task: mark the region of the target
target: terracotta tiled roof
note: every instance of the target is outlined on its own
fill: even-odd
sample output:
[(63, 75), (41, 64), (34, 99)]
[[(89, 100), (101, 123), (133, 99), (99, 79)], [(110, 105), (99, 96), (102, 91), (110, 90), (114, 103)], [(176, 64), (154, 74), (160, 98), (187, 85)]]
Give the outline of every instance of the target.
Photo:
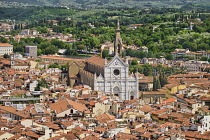
[(22, 131), (20, 126), (18, 126), (14, 127), (11, 131), (11, 133), (20, 133)]
[(68, 140), (78, 139), (77, 138), (74, 134), (64, 134), (61, 136), (63, 136)]
[(52, 123), (48, 123), (46, 124), (44, 125), (48, 127), (49, 127), (49, 128), (57, 130), (61, 128), (56, 124)]
[(32, 131), (26, 131), (21, 134), (25, 134), (27, 136), (34, 138), (39, 138), (40, 136), (34, 132)]
[(163, 109), (158, 110), (151, 113), (152, 114), (158, 115), (163, 114), (170, 110), (171, 109), (167, 109), (163, 108)]
[(88, 62), (92, 63), (101, 67), (104, 67), (105, 59), (104, 59), (99, 56), (94, 56), (92, 57), (88, 59), (87, 58), (87, 62)]
[(90, 136), (85, 136), (87, 137), (80, 139), (83, 140), (98, 140), (99, 138), (94, 135), (88, 135)]
[(0, 131), (0, 136), (4, 134), (5, 133), (7, 132), (3, 131)]
[(63, 138), (65, 136), (54, 136), (56, 137), (52, 137), (47, 140), (59, 140)]
[(139, 127), (134, 130), (135, 131), (139, 133), (144, 133), (148, 130), (147, 129), (142, 127)]
[(168, 118), (168, 114), (162, 114), (158, 116), (158, 118), (167, 119)]
[(22, 138), (21, 134), (17, 134), (19, 135), (16, 135), (6, 140), (18, 140), (21, 136)]
[(1, 104), (0, 109), (1, 110), (3, 110), (11, 113), (19, 116), (25, 118), (30, 118), (29, 114), (19, 111), (18, 112), (15, 108), (8, 106), (2, 106)]
[(163, 104), (170, 103), (172, 102), (175, 102), (177, 100), (175, 98), (172, 98), (168, 99), (159, 103)]
[(196, 138), (194, 137), (200, 133), (196, 131), (187, 131), (183, 134), (185, 134), (185, 136), (193, 138)]
[(122, 133), (118, 133), (116, 136), (117, 139), (125, 139), (126, 140), (131, 139), (137, 139), (135, 135), (136, 134), (130, 134)]
[(83, 111), (87, 111), (89, 109), (84, 105), (79, 103), (66, 99), (62, 99), (58, 101), (58, 102), (51, 104), (49, 108), (56, 111), (56, 113), (60, 113), (67, 110), (71, 108), (75, 108), (73, 109), (83, 112)]
[(139, 83), (152, 83), (153, 81), (153, 77), (149, 76), (151, 77), (147, 76), (145, 76), (141, 79), (139, 79)]
[(147, 132), (143, 134), (142, 133), (141, 137), (150, 138), (150, 136), (153, 134), (149, 132)]
[(179, 77), (184, 78), (184, 77), (187, 78), (193, 78), (202, 77), (205, 75), (203, 74), (178, 74), (176, 75), (172, 75), (168, 77), (171, 78), (181, 78)]
[(5, 65), (10, 65), (10, 60), (6, 59), (4, 59), (0, 61), (1, 62)]
[(85, 59), (78, 59), (66, 58), (62, 57), (50, 56), (43, 56), (39, 58), (44, 59), (54, 59), (58, 60), (71, 61), (71, 60), (76, 61), (85, 61)]
[(200, 108), (197, 109), (200, 110), (207, 112), (210, 112), (209, 106), (204, 106)]
[(11, 46), (11, 44), (7, 43), (0, 43), (0, 46)]
[(152, 111), (152, 107), (149, 105), (144, 104), (146, 105), (144, 105), (139, 109), (144, 112), (148, 112)]
[(93, 130), (100, 132), (105, 132), (107, 129), (103, 127), (98, 127), (100, 128), (96, 128)]
[(103, 114), (96, 117), (96, 119), (101, 123), (106, 123), (107, 122), (115, 119), (115, 116), (114, 116), (107, 114)]
[(155, 91), (146, 91), (148, 92), (143, 92), (143, 95), (148, 94), (152, 94), (156, 95), (161, 94), (166, 94), (166, 93)]

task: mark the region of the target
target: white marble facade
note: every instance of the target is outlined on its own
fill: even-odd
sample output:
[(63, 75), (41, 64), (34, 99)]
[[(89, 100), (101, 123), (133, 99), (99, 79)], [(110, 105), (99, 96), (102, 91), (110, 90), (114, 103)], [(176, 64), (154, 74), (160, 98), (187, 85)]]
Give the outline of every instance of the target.
[(94, 82), (94, 89), (100, 91), (104, 92), (106, 94), (111, 94), (119, 97), (120, 99), (125, 100), (130, 100), (138, 97), (138, 78), (137, 74), (129, 74), (129, 66), (127, 58), (125, 63), (118, 55), (115, 55), (115, 56), (111, 61), (107, 63), (106, 59), (105, 61), (104, 72), (103, 77), (101, 73), (98, 77), (95, 73)]

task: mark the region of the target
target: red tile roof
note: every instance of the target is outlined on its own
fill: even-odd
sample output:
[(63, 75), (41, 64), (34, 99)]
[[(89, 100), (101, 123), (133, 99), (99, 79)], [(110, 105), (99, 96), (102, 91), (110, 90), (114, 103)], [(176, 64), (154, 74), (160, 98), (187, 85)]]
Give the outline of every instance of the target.
[(172, 98), (168, 99), (159, 103), (163, 104), (170, 103), (172, 102), (175, 102), (177, 100), (175, 98)]
[(56, 113), (60, 113), (67, 110), (71, 108), (73, 108), (79, 111), (88, 111), (88, 108), (83, 104), (78, 103), (71, 100), (66, 99), (62, 99), (57, 102), (52, 104), (51, 104), (49, 108), (53, 110), (56, 110)]
[(97, 56), (90, 57), (92, 58), (87, 59), (87, 62), (89, 62), (99, 66), (104, 67), (105, 59), (101, 58), (102, 57), (95, 55)]
[(11, 44), (5, 43), (0, 43), (0, 46), (11, 46)]

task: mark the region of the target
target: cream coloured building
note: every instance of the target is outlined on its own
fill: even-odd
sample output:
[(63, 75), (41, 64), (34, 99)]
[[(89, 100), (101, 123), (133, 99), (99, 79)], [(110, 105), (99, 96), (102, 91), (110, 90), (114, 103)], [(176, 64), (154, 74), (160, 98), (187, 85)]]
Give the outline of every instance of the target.
[(13, 53), (13, 45), (6, 43), (0, 43), (0, 56), (3, 56), (5, 54), (11, 55), (9, 54)]

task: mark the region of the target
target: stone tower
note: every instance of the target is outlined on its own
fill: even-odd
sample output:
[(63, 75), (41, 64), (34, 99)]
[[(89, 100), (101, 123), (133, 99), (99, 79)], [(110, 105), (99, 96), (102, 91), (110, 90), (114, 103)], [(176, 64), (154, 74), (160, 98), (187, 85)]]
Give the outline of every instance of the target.
[(13, 68), (14, 68), (14, 64), (15, 62), (14, 57), (14, 53), (11, 53), (10, 56), (10, 67)]
[(118, 56), (122, 57), (122, 39), (120, 35), (120, 30), (119, 19), (117, 22), (116, 34), (114, 44), (114, 55), (118, 55)]

